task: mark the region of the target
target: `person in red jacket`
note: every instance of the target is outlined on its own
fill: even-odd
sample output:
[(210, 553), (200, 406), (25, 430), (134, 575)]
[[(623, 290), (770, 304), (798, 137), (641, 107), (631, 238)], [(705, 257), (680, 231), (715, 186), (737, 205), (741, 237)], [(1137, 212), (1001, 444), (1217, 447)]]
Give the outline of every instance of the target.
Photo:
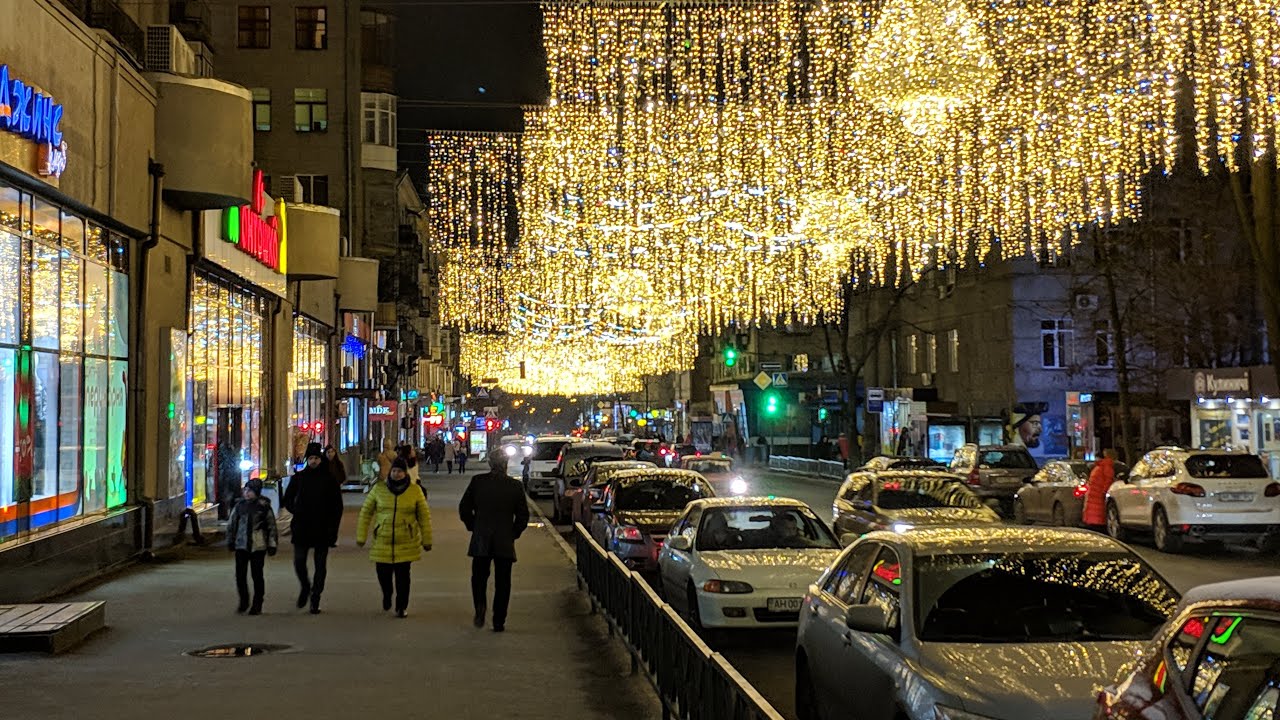
[(1117, 453), (1112, 449), (1106, 449), (1103, 454), (1103, 458), (1095, 463), (1088, 480), (1082, 513), (1082, 521), (1087, 526), (1106, 526), (1106, 494), (1115, 479), (1114, 461)]

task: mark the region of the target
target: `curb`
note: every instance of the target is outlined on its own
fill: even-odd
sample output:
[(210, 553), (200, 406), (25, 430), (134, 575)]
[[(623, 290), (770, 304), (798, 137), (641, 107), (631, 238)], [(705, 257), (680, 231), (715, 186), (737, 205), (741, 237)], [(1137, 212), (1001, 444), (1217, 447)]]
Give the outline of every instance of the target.
[(570, 562), (576, 566), (576, 553), (573, 549), (558, 531), (555, 526), (543, 513), (540, 508), (532, 498), (526, 495), (526, 502), (530, 510), (531, 517), (535, 517), (542, 522), (543, 527), (542, 529), (551, 535), (557, 546)]

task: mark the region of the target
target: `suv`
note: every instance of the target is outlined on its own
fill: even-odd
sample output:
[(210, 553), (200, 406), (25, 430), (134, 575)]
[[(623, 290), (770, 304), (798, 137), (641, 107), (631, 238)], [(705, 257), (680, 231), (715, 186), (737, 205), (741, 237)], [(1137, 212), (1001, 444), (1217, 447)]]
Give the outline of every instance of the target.
[(967, 444), (956, 450), (950, 465), (951, 472), (958, 474), (980, 498), (989, 503), (997, 503), (1001, 513), (1007, 517), (1011, 515), (1014, 497), (1026, 479), (1035, 475), (1039, 468), (1035, 460), (1025, 447), (1016, 445), (985, 445)]
[(1251, 454), (1218, 450), (1190, 450), (1162, 448), (1147, 453), (1132, 469), (1129, 476), (1112, 484), (1107, 496), (1106, 517), (1108, 534), (1122, 541), (1133, 528), (1152, 533), (1156, 548), (1164, 552), (1179, 552), (1187, 540), (1253, 541), (1267, 551), (1280, 550), (1280, 485), (1273, 481), (1260, 458)]

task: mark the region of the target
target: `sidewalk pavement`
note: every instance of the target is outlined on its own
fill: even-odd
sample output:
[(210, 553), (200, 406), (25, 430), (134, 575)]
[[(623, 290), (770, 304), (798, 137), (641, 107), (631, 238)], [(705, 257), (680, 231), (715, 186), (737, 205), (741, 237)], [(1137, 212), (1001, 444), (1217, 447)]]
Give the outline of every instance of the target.
[[(556, 544), (550, 527), (530, 527), (518, 542), (511, 611), (504, 634), (473, 628), (466, 533), (456, 509), (470, 475), (423, 474), (433, 518), (434, 549), (414, 566), (407, 620), (381, 611), (381, 594), (365, 550), (354, 546), (356, 522), (364, 495), (348, 493), (339, 546), (331, 552), (321, 615), (294, 608), (298, 587), (287, 537), (277, 557), (267, 559), (265, 613), (256, 617), (236, 615), (232, 557), (224, 548), (191, 548), (184, 559), (135, 567), (69, 599), (106, 601), (108, 629), (64, 656), (0, 655), (0, 717), (27, 720), (139, 718), (143, 720), (257, 718), (324, 720), (361, 718), (571, 718), (645, 720), (660, 717), (660, 707), (642, 676), (628, 676), (628, 658), (618, 642), (607, 638), (603, 619), (591, 616), (585, 596), (576, 590), (573, 564)], [(236, 659), (199, 659), (182, 653), (216, 644), (240, 642), (290, 645), (288, 652)]]

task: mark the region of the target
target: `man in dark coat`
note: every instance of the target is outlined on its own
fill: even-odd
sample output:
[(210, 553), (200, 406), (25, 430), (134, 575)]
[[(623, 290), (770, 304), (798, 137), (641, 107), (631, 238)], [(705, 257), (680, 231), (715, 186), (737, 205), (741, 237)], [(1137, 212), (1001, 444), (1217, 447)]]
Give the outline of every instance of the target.
[[(310, 598), (310, 613), (318, 614), (327, 571), (327, 557), (329, 549), (336, 544), (343, 511), (343, 503), (340, 485), (327, 466), (324, 454), (319, 443), (310, 443), (306, 450), (306, 467), (292, 476), (282, 504), (294, 515), (291, 523), (294, 552), (294, 566), (301, 586), (296, 607), (304, 608)], [(314, 551), (315, 577), (309, 578), (307, 560), (310, 551)]]
[(474, 625), (479, 628), (485, 625), (487, 588), (491, 564), (494, 572), (493, 631), (504, 632), (510, 597), (512, 565), (516, 561), (515, 542), (527, 527), (530, 513), (521, 484), (505, 472), (507, 458), (503, 452), (489, 454), (489, 472), (474, 477), (462, 497), (459, 508), (461, 519), (472, 536), (468, 553), (472, 560), (472, 589), (475, 612)]

